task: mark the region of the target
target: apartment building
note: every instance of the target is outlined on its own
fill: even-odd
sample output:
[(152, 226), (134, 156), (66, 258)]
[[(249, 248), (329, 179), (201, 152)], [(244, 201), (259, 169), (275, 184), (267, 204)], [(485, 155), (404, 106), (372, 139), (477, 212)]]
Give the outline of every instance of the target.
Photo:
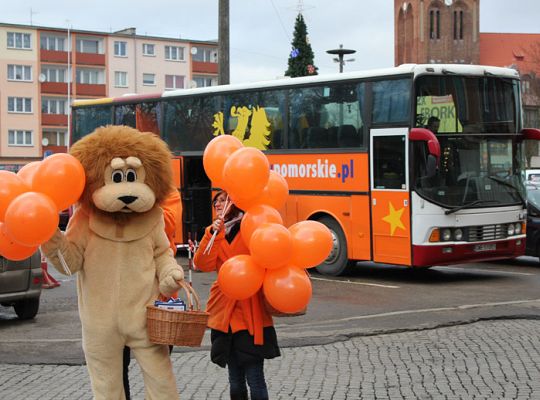
[(16, 171), (28, 162), (42, 159), (49, 154), (66, 151), (69, 139), (68, 128), (70, 124), (69, 105), (74, 99), (87, 99), (103, 97), (117, 97), (127, 94), (160, 93), (167, 90), (217, 85), (217, 42), (157, 37), (136, 34), (135, 28), (109, 33), (71, 29), (7, 24), (0, 23), (0, 169)]

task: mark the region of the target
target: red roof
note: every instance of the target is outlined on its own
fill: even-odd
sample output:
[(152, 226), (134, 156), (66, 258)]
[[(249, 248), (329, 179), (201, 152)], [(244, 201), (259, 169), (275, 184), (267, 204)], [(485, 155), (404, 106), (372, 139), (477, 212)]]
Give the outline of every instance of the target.
[(540, 34), (508, 33), (480, 33), (480, 64), (505, 67), (513, 66), (519, 70), (521, 74), (533, 72), (540, 76)]

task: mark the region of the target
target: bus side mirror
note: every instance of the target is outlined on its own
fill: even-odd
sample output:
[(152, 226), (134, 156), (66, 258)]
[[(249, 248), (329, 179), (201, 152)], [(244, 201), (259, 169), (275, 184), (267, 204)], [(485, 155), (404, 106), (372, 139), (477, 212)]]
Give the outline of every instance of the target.
[(411, 128), (409, 135), (409, 141), (421, 141), (426, 143), (428, 148), (429, 153), (426, 162), (427, 176), (432, 177), (435, 175), (437, 170), (441, 152), (440, 151), (440, 145), (436, 136), (430, 130), (423, 128)]
[(521, 132), (522, 135), (524, 140), (540, 140), (540, 129), (534, 128), (523, 128)]

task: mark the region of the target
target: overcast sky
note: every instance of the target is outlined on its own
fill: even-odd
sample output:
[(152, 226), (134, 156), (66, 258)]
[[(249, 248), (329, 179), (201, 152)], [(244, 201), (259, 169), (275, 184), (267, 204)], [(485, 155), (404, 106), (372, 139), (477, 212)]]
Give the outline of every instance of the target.
[[(358, 70), (393, 66), (394, 60), (393, 0), (257, 0), (230, 0), (230, 70), (232, 83), (274, 79), (284, 75), (291, 46), (292, 36), (299, 3), (303, 3), (303, 13), (308, 29), (309, 39), (315, 54), (315, 62), (320, 74), (338, 72), (338, 66), (325, 51), (340, 46), (356, 50), (353, 61), (346, 64), (345, 70)], [(138, 34), (156, 36), (176, 37), (199, 40), (217, 40), (218, 0), (94, 0), (90, 1), (64, 0), (17, 0), (2, 9), (0, 22), (7, 23), (60, 27), (70, 26), (75, 29), (109, 32), (135, 26)], [(480, 14), (480, 32), (492, 32), (540, 33), (540, 0), (482, 0)]]

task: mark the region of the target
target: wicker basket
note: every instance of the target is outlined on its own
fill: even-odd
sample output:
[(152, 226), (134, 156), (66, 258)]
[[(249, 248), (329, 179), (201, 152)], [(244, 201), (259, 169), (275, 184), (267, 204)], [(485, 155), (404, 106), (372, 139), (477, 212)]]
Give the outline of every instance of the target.
[(186, 293), (187, 305), (187, 311), (181, 311), (164, 309), (151, 305), (147, 307), (147, 329), (149, 340), (153, 343), (179, 346), (200, 347), (207, 325), (209, 314), (200, 310), (200, 300), (194, 289), (189, 285), (182, 281), (181, 286)]

